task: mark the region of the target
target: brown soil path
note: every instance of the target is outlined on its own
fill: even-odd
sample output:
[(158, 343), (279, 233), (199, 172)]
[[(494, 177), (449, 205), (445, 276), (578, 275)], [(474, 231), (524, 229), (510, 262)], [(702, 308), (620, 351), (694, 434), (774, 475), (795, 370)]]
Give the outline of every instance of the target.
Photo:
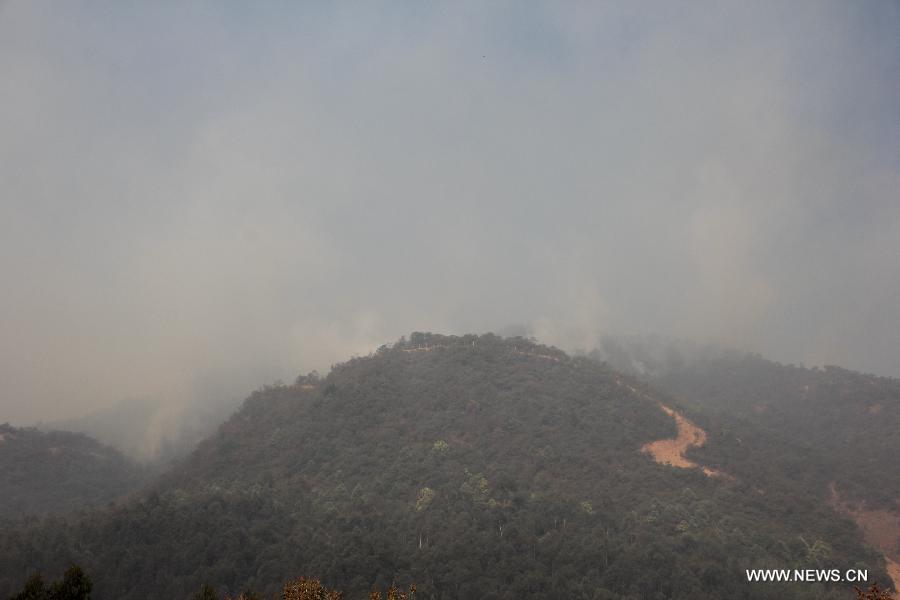
[[(706, 442), (707, 436), (706, 432), (684, 416), (628, 383), (617, 377), (615, 381), (617, 385), (625, 388), (634, 394), (657, 403), (663, 411), (675, 419), (678, 433), (676, 438), (659, 440), (644, 445), (641, 450), (645, 453), (650, 454), (657, 463), (680, 468), (699, 468), (706, 476), (732, 478), (726, 473), (700, 465), (686, 458), (685, 454), (689, 448), (703, 446)], [(513, 354), (555, 362), (561, 362), (560, 357), (514, 349)], [(438, 348), (446, 348), (446, 345), (437, 344), (403, 349), (407, 353), (431, 351)]]
[(655, 401), (664, 412), (675, 419), (678, 432), (676, 438), (659, 440), (645, 444), (640, 450), (644, 453), (649, 454), (657, 463), (684, 469), (699, 468), (707, 477), (722, 477), (731, 478), (726, 473), (700, 465), (684, 456), (688, 449), (702, 446), (706, 443), (707, 435), (705, 431), (681, 414), (646, 393), (642, 392), (633, 386), (617, 378), (616, 383), (633, 393), (651, 401)]
[(900, 600), (900, 516), (894, 512), (882, 509), (868, 510), (863, 506), (855, 506), (842, 500), (836, 487), (836, 482), (831, 482), (830, 487), (830, 500), (833, 507), (839, 512), (852, 518), (864, 533), (865, 540), (871, 545), (877, 548), (883, 553), (886, 563), (886, 569), (892, 580), (895, 590), (894, 598)]
[(888, 574), (892, 579), (895, 589), (894, 598), (900, 600), (900, 563), (886, 556), (885, 558)]
[(662, 410), (675, 419), (678, 433), (677, 437), (673, 439), (663, 439), (646, 444), (642, 447), (642, 451), (652, 456), (656, 462), (680, 468), (700, 468), (698, 464), (688, 459), (684, 455), (689, 448), (702, 446), (706, 441), (706, 432), (701, 429), (689, 420), (669, 407), (660, 403), (659, 405)]
[(439, 348), (447, 348), (450, 346), (437, 344), (433, 345), (420, 346), (412, 348), (403, 348), (402, 351), (407, 353), (420, 352), (425, 352), (432, 351)]
[(519, 355), (531, 357), (553, 362), (561, 362), (560, 358), (555, 356), (530, 352), (514, 350), (513, 353)]

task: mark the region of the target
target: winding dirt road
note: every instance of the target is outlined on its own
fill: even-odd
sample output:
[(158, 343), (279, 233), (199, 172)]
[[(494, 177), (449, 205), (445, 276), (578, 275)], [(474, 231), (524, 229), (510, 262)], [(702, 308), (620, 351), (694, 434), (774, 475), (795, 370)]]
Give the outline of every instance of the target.
[(650, 455), (657, 463), (684, 469), (699, 468), (707, 477), (722, 477), (731, 478), (726, 473), (700, 465), (687, 458), (685, 454), (691, 447), (701, 447), (706, 443), (707, 435), (705, 431), (681, 414), (648, 394), (617, 378), (616, 383), (642, 398), (656, 402), (665, 413), (674, 418), (677, 428), (677, 437), (659, 440), (645, 444), (641, 449), (642, 452)]
[(705, 444), (707, 437), (706, 432), (682, 415), (665, 405), (659, 403), (660, 408), (675, 419), (678, 433), (677, 437), (673, 439), (663, 439), (645, 444), (642, 448), (642, 452), (650, 454), (657, 463), (685, 469), (694, 468), (700, 468), (704, 474), (711, 477), (722, 476), (722, 472), (698, 464), (685, 457), (687, 450), (693, 447), (700, 447)]

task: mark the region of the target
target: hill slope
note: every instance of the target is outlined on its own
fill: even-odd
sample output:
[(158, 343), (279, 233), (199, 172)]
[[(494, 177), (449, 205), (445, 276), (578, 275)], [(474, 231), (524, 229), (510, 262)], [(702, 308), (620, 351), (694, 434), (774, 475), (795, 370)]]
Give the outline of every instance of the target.
[[(676, 422), (659, 404), (681, 410), (676, 403), (591, 360), (573, 358), (522, 339), (414, 334), (410, 339), (335, 367), (325, 379), (301, 378), (295, 385), (270, 387), (253, 394), (228, 422), (149, 492), (115, 508), (74, 519), (36, 523), (0, 531), (0, 574), (40, 569), (52, 575), (74, 560), (94, 575), (98, 598), (184, 597), (207, 581), (233, 591), (247, 587), (270, 593), (289, 577), (310, 573), (352, 593), (365, 593), (373, 584), (417, 582), (421, 598), (847, 598), (847, 584), (747, 584), (746, 568), (867, 568), (884, 580), (883, 561), (863, 544), (859, 530), (830, 507), (773, 478), (761, 495), (759, 483), (739, 477), (708, 477), (698, 468), (677, 468), (657, 463), (641, 449), (652, 442), (677, 436)], [(12, 592), (24, 576), (0, 577), (0, 594)]]
[(753, 355), (715, 359), (672, 371), (654, 380), (654, 384), (684, 399), (685, 404), (732, 428), (753, 426), (769, 437), (792, 443), (814, 456), (810, 460), (824, 465), (828, 473), (821, 473), (820, 492), (825, 496), (831, 480), (852, 497), (880, 507), (900, 509), (900, 470), (896, 466), (897, 450), (900, 446), (900, 380), (871, 376), (835, 367), (815, 369), (781, 365)]
[(28, 428), (15, 428), (3, 423), (0, 430), (0, 519), (24, 515), (57, 514), (79, 509), (101, 506), (134, 489), (141, 480), (140, 470), (116, 451), (82, 434), (62, 431), (44, 432)]
[(867, 375), (835, 367), (810, 369), (775, 363), (753, 355), (716, 358), (672, 369), (652, 382), (678, 396), (714, 432), (701, 455), (710, 461), (730, 464), (738, 473), (756, 473), (764, 463), (768, 472), (803, 481), (803, 488), (855, 519), (865, 531), (867, 539), (891, 560), (894, 583), (900, 585), (900, 469), (897, 465), (900, 445), (900, 380)]

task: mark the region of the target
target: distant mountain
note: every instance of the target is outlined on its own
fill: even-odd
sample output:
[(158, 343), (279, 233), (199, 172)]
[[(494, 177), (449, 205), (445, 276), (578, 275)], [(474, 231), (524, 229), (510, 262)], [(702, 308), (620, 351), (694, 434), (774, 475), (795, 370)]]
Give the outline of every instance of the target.
[[(746, 568), (866, 568), (882, 582), (888, 580), (881, 554), (866, 544), (850, 516), (806, 487), (806, 479), (787, 477), (769, 455), (794, 450), (793, 442), (771, 434), (769, 446), (754, 443), (759, 468), (748, 469), (749, 459), (715, 450), (724, 438), (704, 412), (586, 357), (573, 357), (525, 339), (489, 335), (453, 337), (417, 333), (369, 356), (339, 364), (323, 379), (313, 376), (259, 390), (212, 436), (147, 491), (118, 506), (78, 517), (0, 527), (0, 596), (20, 588), (29, 571), (40, 570), (52, 577), (73, 561), (93, 576), (97, 598), (184, 598), (207, 582), (231, 593), (247, 588), (271, 595), (288, 579), (306, 574), (361, 597), (374, 585), (417, 583), (419, 598), (691, 598), (848, 598), (848, 583), (748, 584)], [(749, 423), (754, 435), (767, 436), (761, 425)]]
[(45, 431), (58, 430), (81, 432), (117, 449), (131, 459), (142, 463), (160, 466), (184, 457), (203, 439), (209, 435), (240, 406), (240, 401), (218, 400), (196, 401), (186, 404), (163, 403), (146, 399), (125, 401), (115, 405), (94, 411), (84, 416), (38, 424), (38, 428)]
[(63, 431), (42, 432), (32, 428), (16, 428), (4, 423), (0, 429), (0, 520), (25, 515), (59, 514), (76, 510), (103, 506), (133, 490), (142, 480), (142, 470), (115, 450), (96, 441), (83, 434)]

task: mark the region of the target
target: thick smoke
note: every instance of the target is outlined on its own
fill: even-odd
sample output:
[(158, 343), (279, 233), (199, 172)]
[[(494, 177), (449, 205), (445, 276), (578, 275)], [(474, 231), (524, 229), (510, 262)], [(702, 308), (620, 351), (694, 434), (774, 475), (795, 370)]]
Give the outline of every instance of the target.
[(172, 406), (217, 394), (239, 397), (265, 382), (319, 369), (415, 330), (480, 332), (522, 322), (543, 341), (570, 349), (594, 347), (603, 333), (657, 333), (742, 347), (788, 362), (831, 363), (900, 376), (900, 42), (897, 4), (828, 2), (544, 4), (357, 5), (282, 6), (268, 10), (227, 5), (15, 2), (0, 5), (0, 388), (0, 419), (19, 423), (73, 417), (130, 397), (150, 397)]

